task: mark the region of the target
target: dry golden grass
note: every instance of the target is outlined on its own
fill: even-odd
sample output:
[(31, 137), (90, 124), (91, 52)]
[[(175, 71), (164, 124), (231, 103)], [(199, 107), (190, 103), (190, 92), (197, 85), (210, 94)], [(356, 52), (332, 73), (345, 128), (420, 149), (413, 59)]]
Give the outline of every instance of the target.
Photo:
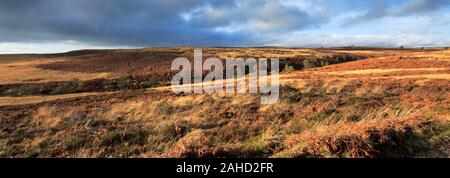
[(444, 51), (428, 52), (420, 52), (412, 54), (412, 56), (418, 57), (418, 58), (426, 60), (431, 60), (446, 61), (450, 61), (450, 50), (442, 50)]
[[(43, 108), (39, 108), (36, 112), (36, 114), (33, 118), (33, 123), (39, 124), (40, 125), (45, 128), (51, 128), (56, 126), (64, 117), (58, 113), (56, 108), (54, 107), (41, 107)], [(68, 112), (67, 115), (70, 115)]]
[(400, 79), (412, 79), (417, 78), (434, 79), (439, 79), (450, 80), (450, 74), (425, 74), (421, 75), (413, 75), (399, 76), (395, 76), (391, 78)]
[(19, 83), (32, 83), (41, 82), (64, 81), (69, 81), (75, 79), (84, 80), (88, 80), (98, 78), (109, 78), (115, 75), (108, 73), (84, 73), (78, 72), (58, 71), (41, 69), (37, 67), (38, 65), (51, 63), (61, 61), (65, 59), (37, 59), (35, 60), (31, 59), (26, 61), (15, 62), (1, 63), (0, 66), (0, 73), (1, 75), (0, 80), (0, 84)]
[[(448, 114), (439, 116), (432, 119), (423, 116), (424, 109), (416, 109), (412, 108), (404, 110), (393, 110), (389, 107), (385, 107), (367, 113), (360, 122), (349, 124), (344, 122), (332, 124), (323, 124), (319, 125), (315, 128), (299, 134), (291, 136), (284, 141), (285, 150), (273, 156), (276, 157), (373, 157), (384, 153), (380, 153), (380, 145), (395, 141), (400, 142), (409, 142), (406, 140), (400, 140), (410, 137), (421, 137), (423, 133), (423, 129), (427, 127), (431, 123), (436, 123), (443, 124), (433, 129), (448, 129), (450, 118)], [(403, 150), (407, 152), (414, 152), (413, 148), (403, 143), (392, 144), (383, 145), (389, 149), (394, 149)], [(444, 138), (448, 139), (448, 130), (441, 130)], [(417, 144), (424, 144), (417, 140)], [(410, 131), (413, 129), (418, 129), (415, 131)]]
[[(447, 61), (448, 51), (438, 52), (380, 51), (361, 50), (349, 52), (374, 56), (363, 63), (354, 62), (334, 65), (330, 68), (317, 68), (281, 74), (280, 101), (275, 105), (260, 105), (260, 95), (242, 94), (202, 94), (170, 95), (162, 98), (154, 97), (137, 97), (107, 104), (97, 101), (95, 97), (85, 101), (77, 101), (80, 105), (70, 107), (61, 102), (39, 106), (30, 116), (17, 119), (17, 123), (8, 125), (8, 133), (0, 131), (0, 157), (205, 157), (400, 157), (404, 156), (413, 157), (422, 151), (427, 151), (437, 145), (448, 148), (449, 133), (449, 97), (447, 88), (449, 77), (448, 66), (438, 66), (433, 64), (426, 67), (421, 66), (401, 65), (410, 60), (422, 62)], [(211, 48), (209, 53), (223, 57), (231, 57), (263, 54), (268, 57), (311, 55), (328, 55), (327, 51), (315, 53), (311, 50), (301, 50), (270, 48), (255, 49), (237, 48), (221, 50)], [(0, 106), (28, 104), (76, 97), (91, 96), (99, 93), (86, 93), (65, 95), (18, 97), (0, 97)], [(171, 86), (125, 92), (137, 96), (143, 92), (147, 94), (161, 90), (170, 90)], [(395, 61), (363, 68), (368, 62), (389, 60)], [(212, 86), (212, 82), (180, 86), (176, 87)], [(403, 59), (398, 58), (376, 57), (380, 55), (403, 55)], [(7, 114), (0, 115), (6, 118), (18, 113), (7, 111), (8, 107), (4, 107)], [(190, 48), (178, 48), (174, 51), (192, 50)], [(36, 66), (39, 62), (33, 61), (28, 66)], [(246, 77), (232, 81), (249, 80)], [(111, 94), (111, 100), (117, 99)], [(394, 147), (395, 154), (390, 153)]]
[(415, 68), (411, 69), (375, 69), (357, 70), (344, 71), (330, 72), (324, 72), (327, 74), (336, 75), (340, 75), (359, 74), (378, 74), (394, 72), (411, 71), (436, 71), (449, 70), (449, 68)]
[(319, 57), (328, 55), (329, 53), (325, 51), (321, 51), (305, 49), (300, 49), (278, 48), (259, 48), (261, 49), (253, 48), (239, 48), (235, 49), (228, 49), (228, 51), (223, 51), (217, 52), (217, 56), (222, 59), (231, 58), (244, 57), (242, 56), (254, 57), (277, 58), (290, 58), (302, 56), (310, 56)]
[(330, 52), (343, 53), (345, 53), (357, 55), (365, 55), (377, 57), (378, 56), (389, 56), (401, 54), (406, 54), (411, 53), (410, 51), (392, 50), (330, 50)]
[(61, 99), (65, 99), (72, 98), (88, 96), (97, 95), (103, 93), (78, 93), (76, 94), (72, 94), (56, 95), (52, 95), (34, 96), (14, 97), (0, 97), (0, 106), (12, 105), (16, 105), (33, 104)]
[[(384, 56), (376, 57), (350, 62), (301, 71), (297, 71), (281, 75), (280, 77), (282, 82), (285, 81), (294, 86), (298, 80), (301, 84), (303, 79), (315, 79), (324, 81), (329, 80), (351, 80), (374, 79), (442, 79), (446, 80), (450, 79), (450, 63), (448, 63), (450, 58), (450, 50), (445, 51), (419, 52), (395, 51), (396, 52), (401, 52), (395, 55), (394, 51), (386, 52), (392, 56)], [(349, 53), (358, 53), (377, 54), (375, 51), (349, 51)], [(377, 53), (383, 53), (382, 51)]]
[(207, 137), (203, 130), (194, 130), (189, 133), (179, 140), (168, 150), (161, 156), (164, 157), (169, 157), (173, 158), (186, 157), (201, 157), (212, 156), (214, 151), (213, 145), (209, 139)]

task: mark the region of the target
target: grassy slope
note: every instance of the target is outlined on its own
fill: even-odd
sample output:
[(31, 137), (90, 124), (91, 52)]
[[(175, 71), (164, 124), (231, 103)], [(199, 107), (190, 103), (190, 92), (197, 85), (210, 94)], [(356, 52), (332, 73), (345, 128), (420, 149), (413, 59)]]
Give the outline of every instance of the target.
[[(441, 52), (405, 54), (381, 59), (375, 58), (303, 71), (292, 72), (283, 74), (280, 103), (273, 105), (259, 105), (259, 95), (189, 95), (179, 96), (171, 95), (161, 98), (148, 97), (120, 102), (113, 105), (93, 108), (88, 106), (41, 105), (30, 117), (23, 117), (19, 122), (7, 128), (3, 126), (0, 135), (0, 156), (5, 157), (149, 157), (378, 157), (429, 156), (448, 157), (449, 153), (450, 126), (449, 122), (450, 104), (449, 95), (450, 81), (446, 78), (424, 77), (428, 75), (437, 75), (435, 70), (413, 70), (408, 73), (394, 71), (398, 68), (450, 68), (448, 60), (450, 56), (448, 52)], [(352, 71), (365, 69), (365, 72), (343, 72), (338, 74), (326, 72)], [(366, 70), (385, 68), (391, 70), (371, 72)], [(417, 76), (404, 79), (396, 78), (413, 74)], [(437, 74), (445, 74), (446, 70), (438, 70)]]

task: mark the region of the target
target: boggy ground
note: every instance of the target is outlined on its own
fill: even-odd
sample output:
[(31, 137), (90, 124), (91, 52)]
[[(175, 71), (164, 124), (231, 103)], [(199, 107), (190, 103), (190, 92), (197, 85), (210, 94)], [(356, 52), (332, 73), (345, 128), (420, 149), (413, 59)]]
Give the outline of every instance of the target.
[[(450, 51), (437, 50), (429, 51), (414, 51), (376, 50), (370, 51), (340, 50), (339, 53), (364, 55), (369, 58), (346, 63), (321, 66), (320, 57), (301, 64), (309, 66), (285, 71), (281, 75), (281, 94), (278, 104), (260, 105), (260, 95), (242, 94), (182, 94), (176, 95), (167, 87), (156, 85), (147, 89), (127, 87), (111, 91), (81, 92), (74, 94), (34, 94), (0, 97), (0, 157), (295, 157), (449, 157), (450, 117)], [(315, 54), (313, 50), (276, 49), (271, 55), (286, 55), (286, 60), (298, 54)], [(220, 55), (260, 54), (262, 49), (240, 49)], [(62, 71), (55, 69), (41, 69), (47, 72)], [(67, 72), (91, 73), (86, 71), (72, 70)], [(317, 54), (332, 53), (327, 51), (318, 50)], [(92, 72), (109, 72), (115, 76), (116, 71), (98, 71)], [(66, 66), (60, 61), (54, 61), (61, 67)]]

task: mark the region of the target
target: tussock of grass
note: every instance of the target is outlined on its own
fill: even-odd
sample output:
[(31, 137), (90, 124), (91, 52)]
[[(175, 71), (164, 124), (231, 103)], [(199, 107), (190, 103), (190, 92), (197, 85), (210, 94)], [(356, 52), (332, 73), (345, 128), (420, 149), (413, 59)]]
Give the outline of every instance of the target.
[(0, 142), (5, 144), (0, 149), (0, 156), (7, 157), (188, 157), (393, 157), (414, 156), (448, 142), (448, 118), (438, 116), (448, 115), (448, 107), (425, 107), (409, 102), (405, 102), (403, 91), (421, 91), (426, 90), (425, 95), (430, 89), (419, 89), (423, 86), (394, 85), (382, 94), (369, 93), (358, 96), (352, 93), (358, 89), (369, 85), (347, 84), (348, 88), (339, 93), (327, 93), (324, 83), (307, 83), (313, 89), (307, 90), (282, 85), (279, 103), (272, 105), (260, 105), (259, 100), (260, 96), (244, 94), (240, 95), (192, 95), (171, 97), (160, 99), (135, 100), (115, 104), (103, 110), (91, 110), (83, 106), (64, 108), (47, 106), (38, 109), (34, 117), (22, 120), (12, 128), (2, 128), (0, 135)]
[[(284, 144), (286, 149), (281, 152), (274, 155), (274, 157), (401, 157), (410, 155), (425, 148), (423, 144), (417, 142), (430, 142), (436, 133), (424, 135), (419, 138), (417, 134), (417, 130), (428, 130), (430, 128), (426, 125), (430, 123), (430, 119), (410, 116), (404, 119), (400, 119), (394, 118), (368, 122), (362, 122), (355, 124), (336, 124), (332, 126), (318, 128), (312, 131), (308, 131), (297, 135), (293, 135), (285, 140)], [(448, 121), (438, 121), (446, 127), (449, 125)], [(441, 129), (438, 135), (446, 134)], [(444, 139), (438, 139), (441, 141), (448, 140), (448, 137)]]

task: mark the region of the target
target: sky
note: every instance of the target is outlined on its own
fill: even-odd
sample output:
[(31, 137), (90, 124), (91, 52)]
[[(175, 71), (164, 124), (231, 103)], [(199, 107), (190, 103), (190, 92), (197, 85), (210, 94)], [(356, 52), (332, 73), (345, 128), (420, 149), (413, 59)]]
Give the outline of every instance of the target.
[(450, 46), (450, 0), (134, 0), (130, 1), (124, 0), (0, 0), (0, 53), (43, 53), (62, 52), (79, 49), (159, 47), (164, 46), (275, 46), (298, 47), (332, 47), (353, 45), (389, 47), (408, 46), (414, 47), (425, 46)]

